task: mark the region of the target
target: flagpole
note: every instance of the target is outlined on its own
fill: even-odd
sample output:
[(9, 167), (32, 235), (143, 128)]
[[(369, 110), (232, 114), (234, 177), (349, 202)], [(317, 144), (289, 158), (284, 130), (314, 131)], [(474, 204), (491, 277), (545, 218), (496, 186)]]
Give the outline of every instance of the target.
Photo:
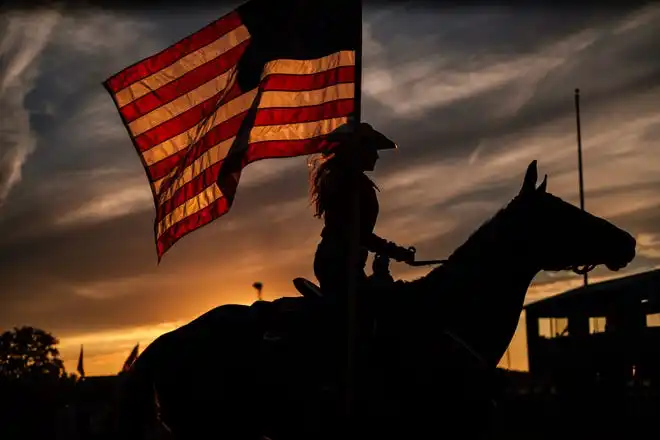
[[(348, 430), (354, 423), (356, 414), (356, 393), (358, 372), (359, 338), (358, 325), (359, 321), (358, 312), (358, 301), (357, 297), (359, 293), (357, 288), (358, 266), (360, 243), (360, 233), (359, 229), (360, 217), (360, 196), (358, 190), (351, 192), (351, 208), (350, 243), (348, 262), (348, 282), (346, 296), (346, 340), (347, 346), (345, 386), (345, 405), (346, 419)], [(359, 36), (355, 54), (355, 75), (354, 98), (355, 105), (354, 114), (354, 130), (358, 129), (361, 122), (362, 58), (362, 1), (358, 0), (358, 10)], [(357, 181), (352, 187), (357, 189)], [(346, 432), (349, 437), (353, 437), (350, 432)]]
[[(576, 114), (577, 136), (578, 157), (579, 187), (580, 207), (584, 212), (584, 193), (583, 170), (582, 152), (581, 133), (580, 110), (579, 102), (580, 100), (580, 92), (579, 88), (575, 88), (575, 104)], [(583, 282), (584, 286), (588, 286), (588, 274), (584, 272), (583, 277)]]

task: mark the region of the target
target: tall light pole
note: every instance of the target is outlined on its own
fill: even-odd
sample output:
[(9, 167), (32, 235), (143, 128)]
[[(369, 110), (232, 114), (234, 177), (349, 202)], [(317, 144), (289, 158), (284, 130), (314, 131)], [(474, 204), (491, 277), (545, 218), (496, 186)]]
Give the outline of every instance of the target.
[[(576, 115), (577, 135), (578, 157), (579, 185), (580, 208), (584, 211), (584, 193), (583, 170), (581, 135), (580, 110), (579, 102), (580, 100), (580, 92), (579, 88), (575, 88), (575, 103)], [(588, 285), (588, 273), (583, 273), (584, 286)]]

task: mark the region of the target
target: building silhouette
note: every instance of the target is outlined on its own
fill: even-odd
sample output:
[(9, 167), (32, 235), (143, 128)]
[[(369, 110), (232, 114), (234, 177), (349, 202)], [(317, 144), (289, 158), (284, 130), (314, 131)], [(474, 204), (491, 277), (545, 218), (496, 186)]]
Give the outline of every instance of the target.
[(531, 374), (555, 379), (567, 372), (585, 383), (614, 381), (618, 383), (634, 381), (646, 385), (660, 385), (658, 374), (660, 367), (660, 270), (654, 270), (577, 288), (558, 295), (528, 304), (525, 308), (527, 332), (529, 370)]

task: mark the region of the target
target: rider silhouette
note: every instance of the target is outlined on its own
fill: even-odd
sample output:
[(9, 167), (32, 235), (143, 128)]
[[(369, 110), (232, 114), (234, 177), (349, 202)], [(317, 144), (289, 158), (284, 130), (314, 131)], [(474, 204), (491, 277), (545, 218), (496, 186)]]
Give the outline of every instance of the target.
[(315, 208), (315, 217), (324, 219), (325, 223), (317, 249), (314, 262), (314, 272), (324, 296), (335, 296), (346, 289), (348, 280), (348, 261), (351, 243), (351, 191), (359, 190), (359, 241), (360, 245), (357, 272), (359, 286), (365, 282), (367, 278), (364, 270), (369, 251), (386, 256), (398, 261), (414, 261), (414, 252), (377, 236), (373, 231), (380, 210), (376, 192), (378, 188), (364, 172), (374, 170), (376, 162), (379, 158), (378, 151), (396, 148), (396, 144), (366, 123), (361, 123), (356, 132), (337, 134), (331, 137), (340, 142), (330, 151), (324, 152), (317, 161), (310, 177), (310, 190), (312, 202)]

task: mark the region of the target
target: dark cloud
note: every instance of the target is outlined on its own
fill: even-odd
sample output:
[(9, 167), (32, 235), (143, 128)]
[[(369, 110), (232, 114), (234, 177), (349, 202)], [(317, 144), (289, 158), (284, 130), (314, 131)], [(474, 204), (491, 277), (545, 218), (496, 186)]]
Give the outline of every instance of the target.
[[(401, 26), (406, 29), (405, 38), (386, 32), (388, 16), (384, 15), (373, 26), (373, 33), (386, 49), (386, 54), (374, 56), (374, 61), (382, 63), (381, 69), (395, 69), (403, 65), (411, 66), (439, 59), (436, 69), (428, 73), (434, 80), (424, 80), (442, 84), (448, 74), (462, 74), (466, 78), (481, 70), (491, 68), (493, 63), (511, 61), (529, 55), (531, 64), (536, 53), (540, 57), (558, 57), (557, 65), (546, 70), (529, 87), (529, 97), (513, 112), (502, 112), (502, 107), (512, 100), (529, 79), (525, 74), (526, 65), (511, 65), (509, 69), (521, 69), (511, 79), (478, 93), (429, 109), (418, 118), (390, 117), (384, 127), (420, 162), (430, 160), (433, 155), (444, 157), (469, 155), (483, 139), (491, 139), (529, 129), (574, 114), (573, 89), (580, 86), (584, 109), (597, 109), (606, 104), (624, 100), (658, 87), (657, 79), (660, 75), (660, 61), (654, 56), (660, 36), (658, 16), (620, 33), (614, 32), (628, 12), (623, 8), (568, 11), (561, 8), (555, 11), (531, 9), (522, 13), (511, 10), (497, 10), (491, 14), (450, 14), (443, 20), (433, 14), (396, 17)], [(582, 44), (591, 43), (579, 50), (580, 39), (566, 41), (566, 47), (558, 52), (549, 49), (558, 42), (589, 29)], [(400, 81), (387, 91), (392, 92), (414, 90), (416, 83)], [(368, 104), (364, 113), (366, 118), (372, 117)], [(369, 67), (369, 55), (364, 64)]]
[(534, 54), (547, 45), (569, 34), (594, 26), (602, 26), (620, 19), (623, 13), (636, 9), (632, 5), (628, 8), (623, 7), (615, 10), (604, 8), (544, 8), (540, 7), (516, 8), (501, 6), (486, 7), (471, 5), (467, 2), (464, 8), (456, 7), (451, 9), (429, 8), (404, 12), (407, 8), (403, 4), (395, 8), (389, 13), (381, 14), (370, 23), (375, 39), (388, 42), (388, 60), (393, 64), (418, 60), (410, 45), (416, 40), (422, 43), (422, 47), (439, 47), (443, 52), (429, 55), (438, 55), (458, 62), (467, 73), (485, 62), (489, 63), (511, 55)]

